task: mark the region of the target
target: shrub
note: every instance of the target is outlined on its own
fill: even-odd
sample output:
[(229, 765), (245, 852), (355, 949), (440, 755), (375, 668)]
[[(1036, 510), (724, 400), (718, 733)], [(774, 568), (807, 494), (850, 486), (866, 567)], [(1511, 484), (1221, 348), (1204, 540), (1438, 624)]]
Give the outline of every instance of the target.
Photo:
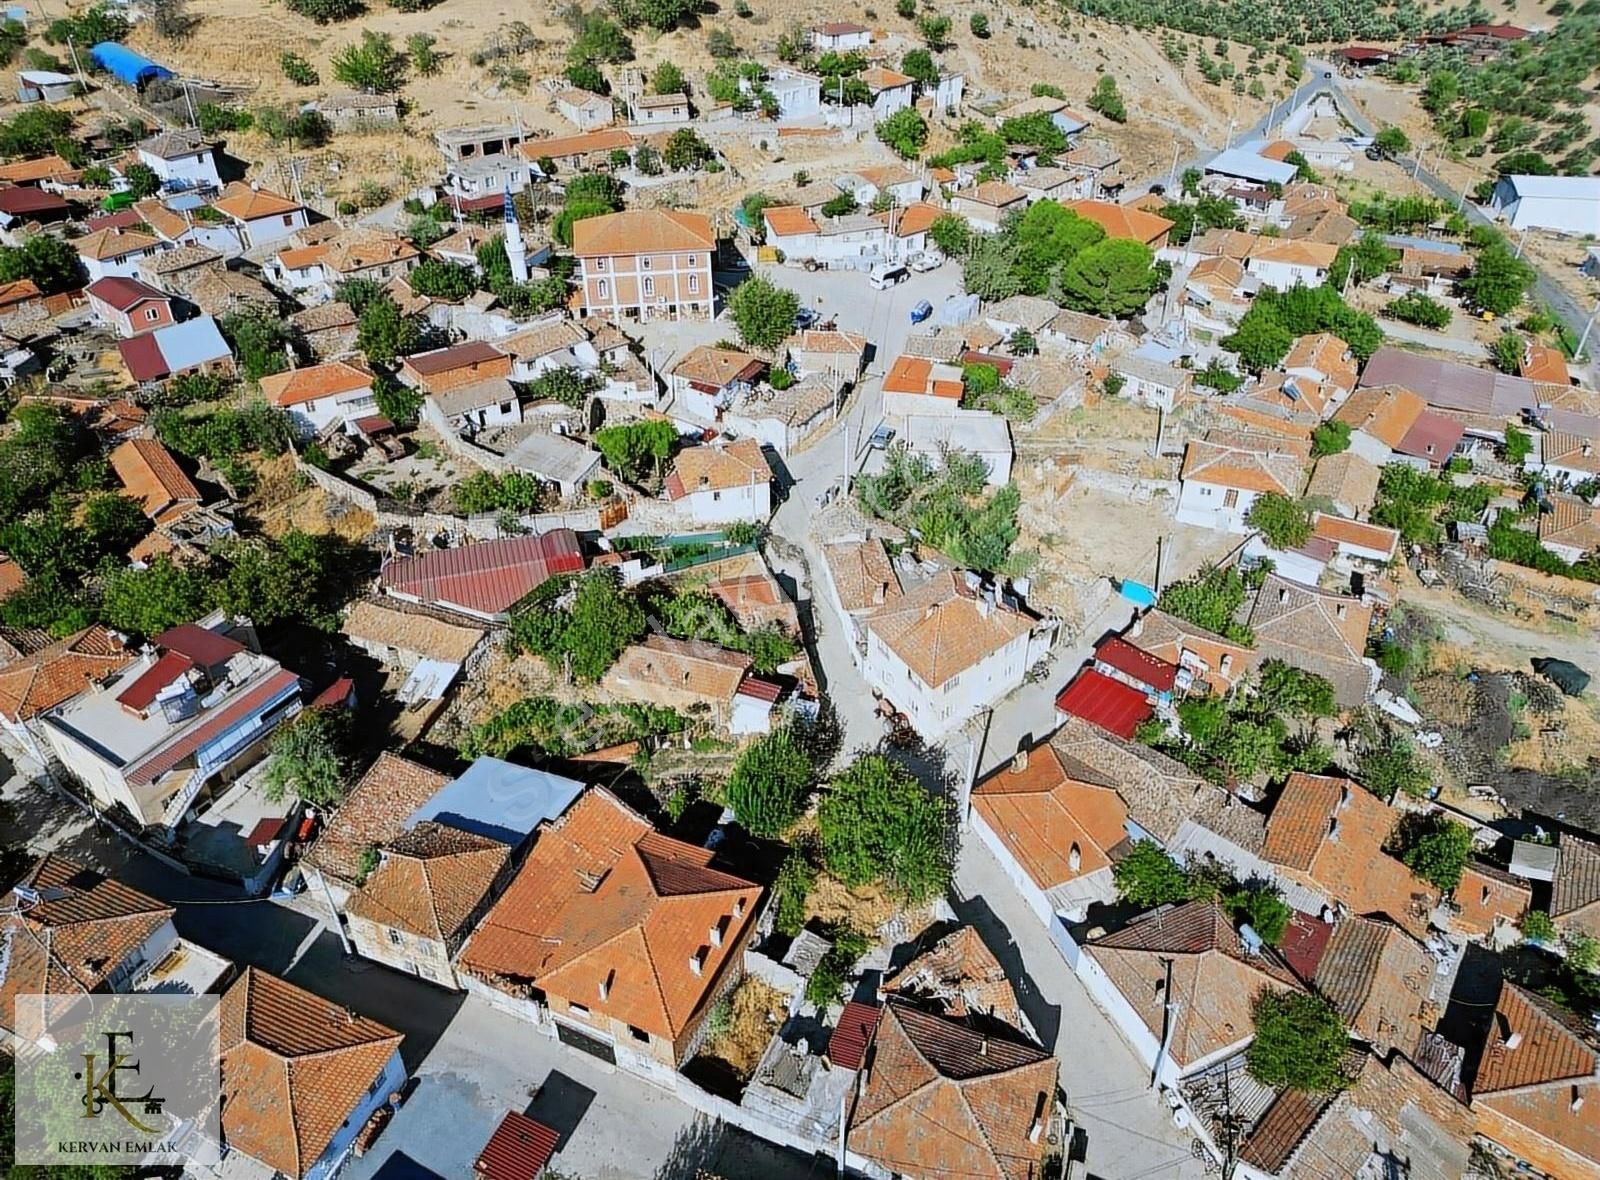
[(784, 728), (758, 738), (740, 755), (730, 775), (726, 789), (726, 799), (741, 825), (754, 835), (766, 838), (782, 836), (799, 815), (805, 792), (811, 786), (813, 770), (809, 759), (788, 728)]
[(1124, 123), (1127, 119), (1127, 111), (1123, 100), (1119, 92), (1115, 78), (1108, 74), (1101, 76), (1087, 103), (1090, 109), (1117, 123)]
[(982, 13), (973, 13), (969, 21), (969, 28), (972, 35), (980, 39), (987, 39), (990, 35), (989, 22), (987, 16)]
[(837, 927), (827, 931), (834, 944), (821, 960), (806, 984), (805, 999), (821, 1010), (838, 1000), (848, 980), (855, 963), (865, 954), (870, 945), (866, 937), (850, 929)]
[(1384, 309), (1383, 315), (1404, 322), (1439, 331), (1448, 326), (1453, 315), (1447, 306), (1419, 292), (1412, 292), (1389, 303)]
[(1320, 458), (1338, 454), (1347, 450), (1350, 444), (1351, 426), (1342, 420), (1333, 419), (1319, 424), (1312, 432), (1312, 458)]
[(1316, 1093), (1336, 1092), (1349, 1084), (1341, 1064), (1349, 1046), (1348, 1035), (1336, 1010), (1324, 997), (1307, 993), (1264, 990), (1255, 998), (1253, 1009), (1255, 1036), (1246, 1054), (1246, 1068), (1252, 1077), (1266, 1086)]
[(1554, 922), (1548, 913), (1538, 910), (1530, 910), (1524, 917), (1521, 924), (1521, 934), (1524, 941), (1547, 943), (1555, 942), (1557, 931)]
[(1403, 822), (1397, 834), (1401, 860), (1418, 876), (1447, 893), (1456, 888), (1473, 849), (1472, 832), (1464, 825), (1440, 815), (1423, 816), (1413, 815)]
[(920, 903), (942, 892), (949, 883), (951, 868), (949, 833), (950, 811), (947, 800), (930, 793), (908, 770), (883, 756), (874, 754), (861, 757), (834, 779), (817, 812), (824, 866), (850, 888), (878, 882), (910, 904)]
[(285, 50), (280, 56), (280, 69), (288, 80), (299, 86), (314, 86), (320, 82), (320, 76), (314, 67), (305, 59), (299, 55)]
[(290, 11), (313, 20), (319, 24), (324, 24), (351, 19), (365, 11), (365, 6), (362, 0), (285, 0), (285, 5)]
[(1152, 841), (1140, 840), (1134, 843), (1128, 854), (1113, 866), (1113, 877), (1119, 898), (1142, 908), (1150, 908), (1187, 899), (1190, 895), (1190, 881), (1183, 868)]
[(774, 928), (781, 934), (792, 937), (800, 932), (805, 922), (805, 904), (816, 879), (817, 871), (801, 851), (793, 850), (785, 857), (774, 882)]
[(1264, 942), (1272, 946), (1280, 945), (1294, 911), (1277, 893), (1267, 889), (1241, 889), (1228, 895), (1224, 904), (1236, 921), (1249, 925)]
[(1310, 538), (1312, 529), (1310, 514), (1303, 505), (1289, 497), (1278, 493), (1268, 493), (1258, 497), (1252, 505), (1247, 516), (1247, 523), (1262, 534), (1267, 543), (1275, 549), (1295, 549), (1305, 544)]

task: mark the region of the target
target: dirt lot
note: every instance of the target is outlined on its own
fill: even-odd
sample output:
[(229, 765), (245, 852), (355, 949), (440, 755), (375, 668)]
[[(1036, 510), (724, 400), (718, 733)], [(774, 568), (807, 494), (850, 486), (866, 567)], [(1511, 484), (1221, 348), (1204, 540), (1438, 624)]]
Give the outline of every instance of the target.
[[(375, 4), (363, 19), (327, 27), (253, 0), (207, 0), (196, 32), (182, 42), (165, 42), (141, 26), (129, 38), (135, 47), (184, 74), (247, 88), (246, 106), (304, 101), (344, 89), (333, 77), (331, 58), (369, 28), (388, 33), (399, 48), (415, 32), (433, 35), (444, 61), (434, 76), (409, 78), (403, 94), (410, 107), (406, 132), (337, 137), (331, 146), (311, 154), (301, 177), (311, 200), (330, 204), (369, 178), (399, 191), (437, 176), (437, 161), (427, 131), (470, 122), (519, 121), (532, 132), (569, 133), (574, 130), (556, 115), (546, 81), (558, 77), (569, 34), (551, 0), (521, 8), (492, 0), (448, 0), (425, 12), (404, 13)], [(952, 18), (955, 45), (940, 56), (946, 65), (966, 72), (968, 102), (1023, 97), (1031, 80), (1057, 81), (1081, 108), (1101, 71), (1117, 77), (1129, 112), (1128, 123), (1105, 130), (1123, 153), (1125, 170), (1133, 176), (1166, 166), (1175, 144), (1222, 143), (1230, 120), (1245, 126), (1263, 114), (1266, 104), (1201, 81), (1192, 61), (1211, 48), (1197, 40), (1186, 71), (1170, 64), (1152, 36), (1077, 17), (1064, 28), (1042, 9), (962, 3), (940, 9)], [(705, 48), (710, 29), (726, 28), (745, 53), (775, 62), (775, 41), (790, 24), (807, 25), (828, 14), (792, 0), (752, 0), (753, 17), (739, 20), (728, 5), (695, 28), (660, 35), (644, 29), (633, 31), (637, 67), (645, 77), (661, 60), (677, 63), (700, 95), (704, 76), (714, 63)], [(515, 21), (531, 28), (539, 46), (514, 61), (533, 78), (523, 91), (501, 88), (471, 56), (503, 39)], [(873, 51), (893, 63), (919, 43), (912, 22), (868, 9), (883, 34)], [(229, 144), (236, 156), (257, 162), (257, 175), (280, 184), (281, 150), (246, 132)], [(878, 159), (881, 148), (853, 149), (834, 143), (785, 148), (794, 166), (826, 161), (830, 167), (848, 166), (859, 149)], [(283, 51), (298, 53), (312, 63), (323, 79), (317, 87), (295, 87), (282, 76), (277, 60)], [(1279, 59), (1269, 56), (1260, 66), (1269, 96), (1285, 88)], [(989, 16), (994, 35), (980, 42), (967, 32), (968, 17), (979, 10)], [(747, 184), (768, 181), (759, 160), (734, 160)], [(1248, 50), (1234, 46), (1235, 66), (1242, 76), (1248, 68)], [(615, 83), (624, 67), (607, 67)]]

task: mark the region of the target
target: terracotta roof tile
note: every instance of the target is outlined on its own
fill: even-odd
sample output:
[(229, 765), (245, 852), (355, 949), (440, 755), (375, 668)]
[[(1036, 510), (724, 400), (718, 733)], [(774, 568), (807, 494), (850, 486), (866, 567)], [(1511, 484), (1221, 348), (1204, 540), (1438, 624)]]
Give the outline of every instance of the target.
[(121, 636), (102, 625), (96, 624), (0, 669), (0, 714), (13, 721), (27, 721), (73, 697), (97, 681), (133, 662), (135, 655), (126, 649)]
[(110, 975), (175, 914), (173, 907), (56, 854), (49, 854), (34, 863), (16, 884), (38, 891), (43, 899), (34, 904), (11, 896), (14, 912), (0, 916), (0, 927), (7, 950), (6, 972), (0, 976), (0, 1028), (16, 1030), (16, 999), (22, 995), (77, 995), (101, 989)]
[(346, 907), (349, 914), (445, 944), (452, 950), (454, 941), (466, 933), (466, 926), (511, 855), (511, 849), (501, 841), (426, 820), (382, 846), (382, 862), (351, 897)]
[(704, 252), (715, 248), (716, 236), (710, 220), (702, 214), (676, 211), (640, 209), (630, 210), (583, 219), (573, 225), (573, 253), (579, 257), (658, 254), (682, 252)]
[(1355, 1035), (1382, 1050), (1394, 1047), (1408, 1054), (1414, 1053), (1424, 1025), (1433, 973), (1433, 961), (1421, 944), (1390, 921), (1351, 915), (1338, 921), (1315, 973), (1315, 985), (1333, 1004)]
[(518, 995), (533, 986), (675, 1043), (702, 1011), (726, 964), (740, 956), (761, 894), (761, 887), (710, 867), (711, 851), (656, 834), (642, 818), (603, 790), (591, 789), (540, 835), (520, 872), (469, 940), (459, 959), (462, 969)]
[(641, 642), (626, 647), (606, 675), (605, 683), (614, 690), (636, 699), (651, 699), (658, 694), (728, 705), (751, 666), (749, 657), (707, 642), (678, 639), (653, 633)]
[(1306, 489), (1307, 498), (1325, 498), (1332, 502), (1346, 506), (1359, 514), (1368, 511), (1376, 502), (1380, 473), (1378, 467), (1350, 450), (1318, 459)]
[(528, 140), (519, 145), (517, 150), (532, 162), (547, 157), (557, 161), (570, 157), (631, 148), (635, 142), (633, 136), (624, 128), (604, 128), (589, 132), (567, 136)]
[(804, 208), (797, 206), (775, 206), (763, 209), (762, 214), (772, 234), (781, 237), (788, 237), (816, 233), (818, 227)]
[(1353, 430), (1368, 434), (1392, 449), (1398, 446), (1427, 408), (1427, 403), (1416, 393), (1398, 386), (1381, 386), (1356, 391), (1334, 414), (1334, 419), (1348, 424)]
[(1552, 917), (1561, 918), (1588, 908), (1600, 900), (1600, 843), (1564, 832), (1559, 835), (1557, 863), (1552, 889), (1550, 911)]
[(388, 751), (381, 753), (351, 791), (305, 857), (312, 867), (346, 885), (353, 885), (359, 875), (359, 864), (366, 849), (384, 846), (401, 834), (405, 820), (450, 781), (450, 777)]
[(1291, 453), (1271, 449), (1262, 435), (1262, 445), (1255, 447), (1228, 445), (1206, 439), (1189, 441), (1180, 475), (1182, 480), (1260, 493), (1274, 493), (1293, 497), (1298, 496), (1304, 474), (1300, 459)]
[(1029, 1180), (1038, 1175), (1045, 1146), (1044, 1135), (1029, 1136), (1035, 1122), (1051, 1117), (1059, 1062), (1035, 1046), (991, 1036), (897, 1001), (882, 1008), (864, 1068), (865, 1080), (850, 1111), (847, 1138), (850, 1149), (903, 1175), (930, 1176), (958, 1175), (973, 1180)]
[(996, 1019), (1015, 1030), (1023, 1030), (1027, 1023), (1008, 975), (973, 926), (963, 926), (939, 939), (933, 946), (883, 978), (879, 992), (899, 995), (954, 1019), (981, 1017)]
[(424, 609), (413, 607), (394, 600), (367, 598), (353, 604), (346, 615), (341, 631), (351, 638), (418, 655), (422, 658), (457, 664), (463, 663), (485, 638), (485, 629)]
[(1021, 769), (1013, 762), (977, 784), (971, 803), (1040, 889), (1046, 891), (1111, 865), (1110, 850), (1126, 837), (1127, 807), (1114, 789), (1098, 782), (1087, 782), (1069, 773), (1055, 747), (1045, 743), (1029, 752)]
[(343, 361), (333, 361), (262, 377), (259, 383), (263, 394), (273, 404), (285, 407), (369, 388), (373, 381), (372, 375), (355, 364)]
[(1558, 495), (1552, 497), (1553, 512), (1539, 514), (1538, 535), (1541, 542), (1550, 542), (1586, 551), (1600, 547), (1600, 510), (1582, 500), (1572, 496)]
[(983, 182), (971, 188), (957, 192), (957, 197), (987, 206), (998, 208), (1017, 203), (1025, 199), (1027, 194), (1022, 190), (1002, 181), (992, 180)]
[(1400, 538), (1398, 531), (1387, 527), (1352, 520), (1316, 511), (1312, 516), (1313, 535), (1338, 544), (1385, 554), (1384, 560), (1391, 558), (1397, 549)]
[(254, 967), (248, 967), (222, 997), (219, 1009), (224, 1138), (229, 1146), (297, 1180), (321, 1157), (401, 1044), (402, 1034)]
[(269, 191), (257, 189), (242, 181), (235, 181), (225, 187), (220, 197), (213, 201), (213, 207), (228, 216), (244, 221), (293, 213), (304, 208), (301, 203)]
[(1065, 203), (1064, 208), (1101, 226), (1109, 238), (1134, 240), (1152, 246), (1164, 239), (1174, 225), (1170, 220), (1152, 213), (1110, 202), (1094, 200), (1078, 200)]
[[(1197, 901), (1153, 911), (1121, 930), (1089, 942), (1085, 949), (1154, 1035), (1162, 1037), (1168, 1017), (1167, 1000), (1179, 1002), (1170, 1048), (1174, 1060), (1184, 1067), (1249, 1040), (1254, 1034), (1252, 1007), (1256, 996), (1263, 988), (1279, 991), (1303, 990), (1289, 968), (1269, 946), (1252, 955), (1244, 947), (1224, 912), (1213, 902)], [(1165, 989), (1170, 963), (1171, 993)]]
[(1032, 630), (1033, 621), (1027, 616), (998, 604), (990, 606), (966, 586), (962, 572), (944, 570), (898, 598), (889, 599), (866, 617), (862, 625), (929, 686), (938, 687)]
[(133, 439), (121, 444), (110, 453), (109, 462), (128, 494), (140, 501), (147, 516), (156, 521), (168, 521), (189, 508), (201, 504), (200, 491), (184, 473), (166, 447), (154, 439)]
[(677, 454), (667, 482), (668, 498), (675, 500), (702, 490), (726, 490), (771, 482), (772, 472), (758, 442), (747, 438), (732, 442), (687, 447)]
[(1372, 666), (1366, 662), (1364, 654), (1374, 608), (1362, 600), (1306, 586), (1273, 573), (1268, 575), (1252, 600), (1241, 609), (1241, 618), (1254, 632), (1256, 649), (1266, 658), (1274, 658), (1327, 678), (1334, 685), (1336, 702), (1347, 709), (1365, 702), (1374, 681)]
[(81, 257), (97, 261), (105, 261), (144, 251), (152, 250), (159, 245), (158, 239), (136, 231), (108, 228), (87, 234), (71, 242)]
[(881, 540), (875, 537), (862, 540), (838, 542), (822, 546), (822, 554), (841, 605), (846, 612), (866, 611), (903, 596), (900, 582)]
[(670, 370), (671, 375), (685, 380), (719, 389), (737, 380), (753, 382), (767, 365), (760, 359), (744, 352), (707, 346), (698, 346), (686, 353)]

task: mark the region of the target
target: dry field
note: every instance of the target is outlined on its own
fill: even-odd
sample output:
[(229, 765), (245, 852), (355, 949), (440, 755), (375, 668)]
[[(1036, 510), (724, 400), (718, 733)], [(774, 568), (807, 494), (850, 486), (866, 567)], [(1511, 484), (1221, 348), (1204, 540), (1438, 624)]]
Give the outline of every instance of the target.
[[(471, 122), (520, 121), (530, 132), (572, 132), (556, 114), (545, 82), (560, 75), (569, 34), (551, 0), (524, 7), (491, 0), (448, 0), (425, 12), (401, 13), (375, 1), (364, 18), (324, 27), (260, 0), (209, 0), (190, 6), (202, 19), (191, 37), (167, 43), (142, 26), (129, 39), (135, 47), (184, 74), (248, 88), (247, 104), (300, 103), (342, 89), (332, 76), (331, 57), (369, 28), (390, 34), (398, 47), (414, 32), (433, 35), (444, 60), (435, 76), (409, 78), (402, 93), (410, 108), (404, 133), (340, 136), (327, 148), (311, 154), (301, 175), (310, 200), (330, 205), (368, 179), (398, 190), (435, 179), (440, 169), (428, 133), (437, 128)], [(1074, 16), (1064, 25), (1052, 9), (959, 2), (937, 6), (952, 19), (954, 46), (940, 56), (946, 65), (966, 72), (968, 100), (1021, 98), (1033, 80), (1054, 82), (1081, 108), (1101, 71), (1116, 76), (1130, 114), (1127, 125), (1106, 125), (1105, 134), (1122, 150), (1125, 170), (1132, 176), (1165, 167), (1176, 144), (1187, 154), (1197, 143), (1221, 144), (1231, 119), (1244, 126), (1260, 116), (1266, 104), (1202, 83), (1192, 64), (1183, 72), (1166, 60), (1153, 36)], [(647, 76), (657, 62), (672, 61), (684, 70), (696, 92), (714, 62), (705, 49), (708, 32), (720, 27), (732, 33), (743, 52), (773, 62), (776, 39), (789, 26), (857, 15), (876, 22), (884, 35), (874, 49), (892, 63), (918, 42), (913, 24), (886, 11), (828, 11), (787, 0), (751, 0), (752, 18), (738, 19), (729, 4), (694, 28), (662, 35), (643, 29), (633, 32), (638, 68)], [(877, 146), (784, 142), (785, 168), (769, 170), (767, 153), (734, 147), (736, 177), (679, 198), (699, 202), (727, 200), (742, 186), (785, 179), (798, 167), (835, 169), (882, 154)], [(533, 77), (527, 92), (498, 88), (485, 69), (471, 63), (472, 54), (494, 44), (515, 21), (530, 27), (541, 44), (515, 62)], [(270, 183), (284, 183), (282, 153), (255, 134), (233, 136), (232, 153), (256, 163), (255, 173)], [(315, 66), (323, 79), (317, 87), (296, 87), (283, 78), (277, 60), (284, 50), (300, 54)], [(969, 16), (980, 10), (990, 17), (992, 38), (979, 42), (967, 30)], [(1271, 93), (1284, 84), (1277, 73), (1263, 76)], [(1234, 46), (1235, 66), (1243, 73), (1247, 51)], [(607, 68), (615, 81), (622, 67)]]

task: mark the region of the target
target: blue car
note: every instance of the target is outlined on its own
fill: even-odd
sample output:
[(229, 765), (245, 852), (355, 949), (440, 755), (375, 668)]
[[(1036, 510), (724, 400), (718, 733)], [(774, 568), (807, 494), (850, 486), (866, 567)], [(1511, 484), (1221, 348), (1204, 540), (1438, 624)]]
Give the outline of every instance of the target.
[(918, 302), (910, 311), (910, 320), (911, 324), (919, 324), (929, 319), (933, 312), (932, 304), (926, 300)]

